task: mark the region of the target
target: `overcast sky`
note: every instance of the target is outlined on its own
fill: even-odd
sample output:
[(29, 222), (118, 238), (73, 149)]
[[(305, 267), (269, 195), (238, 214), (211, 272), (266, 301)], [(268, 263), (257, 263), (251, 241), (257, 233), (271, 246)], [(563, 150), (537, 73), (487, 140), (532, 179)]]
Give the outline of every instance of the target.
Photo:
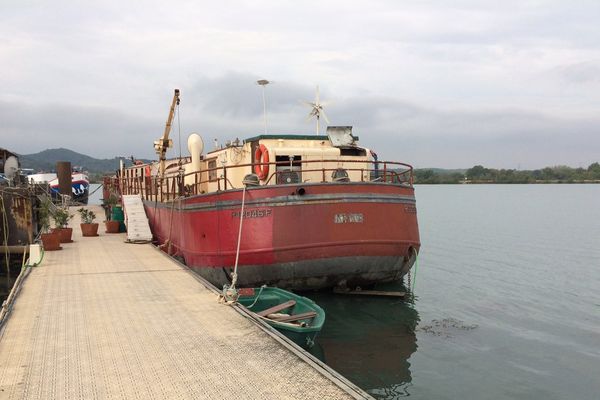
[(375, 150), (381, 159), (404, 161), (419, 167), (467, 168), (477, 164), (499, 168), (534, 168), (563, 164), (578, 167), (600, 160), (600, 1), (512, 1), (403, 1), (399, 0), (339, 1), (198, 1), (55, 1), (0, 0), (0, 146), (24, 154), (61, 146), (99, 158), (127, 155), (154, 158), (152, 142), (162, 134), (174, 88), (181, 89), (180, 124), (175, 124), (171, 137), (185, 141), (190, 132), (199, 132), (210, 147), (214, 139), (224, 140), (250, 137), (263, 132), (262, 95), (256, 79), (268, 79), (276, 82), (266, 88), (269, 133), (315, 133), (314, 123), (305, 121), (309, 109), (300, 101), (313, 99), (316, 85), (320, 86), (322, 100), (332, 102), (325, 108), (332, 125), (352, 125), (362, 144)]

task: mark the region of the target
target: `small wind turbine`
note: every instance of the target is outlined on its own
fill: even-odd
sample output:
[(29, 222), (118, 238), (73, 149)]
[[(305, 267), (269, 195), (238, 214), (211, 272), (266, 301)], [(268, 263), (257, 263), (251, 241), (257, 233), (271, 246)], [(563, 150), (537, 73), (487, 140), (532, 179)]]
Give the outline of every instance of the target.
[(324, 111), (323, 106), (328, 103), (321, 103), (319, 97), (319, 86), (317, 86), (316, 91), (315, 102), (303, 102), (307, 105), (311, 107), (311, 110), (308, 115), (307, 120), (309, 120), (313, 117), (316, 117), (316, 132), (319, 136), (320, 128), (320, 121), (321, 115), (327, 123), (331, 123), (328, 118)]

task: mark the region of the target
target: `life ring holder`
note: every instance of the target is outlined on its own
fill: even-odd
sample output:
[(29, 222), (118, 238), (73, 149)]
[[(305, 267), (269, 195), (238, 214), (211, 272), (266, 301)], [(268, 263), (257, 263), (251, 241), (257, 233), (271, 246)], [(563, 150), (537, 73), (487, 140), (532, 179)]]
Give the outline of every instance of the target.
[(269, 171), (269, 156), (268, 149), (262, 144), (255, 149), (254, 159), (255, 159), (254, 171), (260, 180), (264, 180), (268, 177)]

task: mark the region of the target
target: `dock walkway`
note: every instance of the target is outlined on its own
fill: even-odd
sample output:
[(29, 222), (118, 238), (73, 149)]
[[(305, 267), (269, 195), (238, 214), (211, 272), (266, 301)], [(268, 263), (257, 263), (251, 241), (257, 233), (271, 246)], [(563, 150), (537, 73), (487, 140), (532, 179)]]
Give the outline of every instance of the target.
[(0, 399), (336, 399), (369, 397), (364, 392), (294, 348), (255, 321), (234, 308), (217, 302), (217, 295), (191, 272), (150, 245), (125, 244), (125, 234), (107, 235), (100, 225), (100, 237), (81, 237), (78, 222), (73, 221), (73, 243), (64, 245), (61, 251), (47, 252), (41, 265), (34, 268), (26, 279), (8, 319), (0, 331)]

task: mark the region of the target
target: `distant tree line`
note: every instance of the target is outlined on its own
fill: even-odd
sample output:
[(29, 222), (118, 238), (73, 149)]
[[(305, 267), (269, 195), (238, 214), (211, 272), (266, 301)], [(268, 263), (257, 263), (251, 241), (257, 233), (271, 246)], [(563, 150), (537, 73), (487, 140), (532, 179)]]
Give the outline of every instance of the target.
[(414, 174), (416, 184), (446, 184), (469, 183), (495, 183), (499, 184), (506, 183), (516, 184), (537, 183), (600, 183), (600, 164), (596, 162), (591, 164), (586, 168), (573, 168), (566, 166), (556, 166), (533, 170), (497, 169), (488, 168), (478, 165), (464, 171), (432, 169), (415, 169)]

